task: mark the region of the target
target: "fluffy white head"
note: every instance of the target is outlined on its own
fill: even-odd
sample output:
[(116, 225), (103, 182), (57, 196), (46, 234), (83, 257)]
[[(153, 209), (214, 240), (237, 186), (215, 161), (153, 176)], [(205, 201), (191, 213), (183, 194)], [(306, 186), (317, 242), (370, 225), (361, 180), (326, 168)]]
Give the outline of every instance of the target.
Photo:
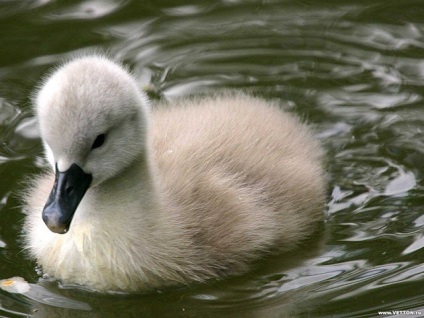
[(143, 151), (144, 147), (145, 131), (148, 124), (148, 110), (147, 98), (138, 88), (133, 78), (123, 67), (102, 56), (89, 56), (75, 59), (65, 64), (52, 73), (38, 92), (35, 98), (35, 106), (40, 128), (41, 134), (48, 158), (53, 167), (57, 164), (59, 171), (66, 171), (72, 164), (76, 164), (93, 176), (92, 187), (114, 176), (131, 164)]

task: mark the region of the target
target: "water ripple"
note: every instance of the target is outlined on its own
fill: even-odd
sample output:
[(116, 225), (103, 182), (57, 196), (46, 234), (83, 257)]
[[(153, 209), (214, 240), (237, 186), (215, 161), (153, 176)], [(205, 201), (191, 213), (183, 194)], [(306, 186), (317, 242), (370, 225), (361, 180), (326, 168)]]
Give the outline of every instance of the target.
[(78, 4), (63, 7), (55, 12), (47, 14), (45, 17), (46, 20), (68, 20), (89, 19), (93, 19), (102, 17), (111, 14), (116, 11), (122, 8), (128, 1), (122, 0), (90, 0), (88, 1), (83, 1)]

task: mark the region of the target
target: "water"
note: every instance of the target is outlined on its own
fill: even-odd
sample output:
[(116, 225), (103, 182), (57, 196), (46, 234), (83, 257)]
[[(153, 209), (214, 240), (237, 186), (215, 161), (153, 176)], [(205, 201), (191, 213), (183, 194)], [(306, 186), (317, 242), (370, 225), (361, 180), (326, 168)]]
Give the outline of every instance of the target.
[[(292, 317), (377, 317), (379, 311), (405, 310), (424, 313), (424, 265), (420, 264), (424, 256), (423, 211), (424, 135), (423, 87), (424, 83), (424, 2), (417, 0), (387, 1), (309, 1), (236, 1), (128, 1), (108, 0), (72, 1), (0, 1), (0, 279), (16, 276), (24, 277), (32, 285), (31, 294), (16, 294), (0, 291), (0, 316), (21, 317), (29, 314), (38, 317), (112, 317), (116, 316), (213, 317)], [(148, 87), (154, 97), (168, 99), (225, 88), (247, 90), (266, 98), (277, 100), (311, 124), (327, 150), (330, 181), (325, 237), (310, 248), (287, 255), (260, 260), (254, 272), (219, 282), (140, 295), (100, 295), (42, 278), (22, 251), (19, 234), (22, 218), (17, 197), (24, 179), (42, 168), (40, 139), (31, 112), (30, 95), (45, 72), (59, 61), (79, 50), (105, 49), (128, 64), (139, 79), (140, 87)]]

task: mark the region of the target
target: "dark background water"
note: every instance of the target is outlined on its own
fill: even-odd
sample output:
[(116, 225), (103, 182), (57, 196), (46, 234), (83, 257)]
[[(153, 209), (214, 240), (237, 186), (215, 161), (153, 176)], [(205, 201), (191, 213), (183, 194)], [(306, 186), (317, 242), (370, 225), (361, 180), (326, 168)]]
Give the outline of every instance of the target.
[[(424, 2), (420, 0), (384, 1), (322, 1), (254, 1), (229, 0), (213, 1), (131, 1), (105, 0), (75, 1), (21, 0), (17, 1), (0, 1), (0, 279), (19, 275), (34, 285), (30, 294), (22, 295), (0, 291), (0, 316), (15, 317), (31, 314), (41, 317), (112, 317), (116, 316), (247, 317), (377, 317), (379, 311), (406, 310), (424, 312), (423, 224), (424, 122), (423, 94), (424, 78)], [(46, 71), (71, 54), (86, 49), (103, 49), (128, 64), (139, 79), (140, 87), (148, 87), (159, 98), (168, 99), (225, 88), (247, 90), (269, 99), (277, 100), (311, 124), (328, 152), (328, 171), (331, 178), (325, 236), (320, 249), (316, 246), (287, 255), (262, 260), (254, 271), (247, 275), (205, 285), (132, 296), (95, 294), (76, 288), (63, 287), (56, 282), (42, 278), (22, 251), (19, 235), (22, 216), (17, 198), (24, 178), (42, 168), (40, 140), (30, 108), (30, 95)]]

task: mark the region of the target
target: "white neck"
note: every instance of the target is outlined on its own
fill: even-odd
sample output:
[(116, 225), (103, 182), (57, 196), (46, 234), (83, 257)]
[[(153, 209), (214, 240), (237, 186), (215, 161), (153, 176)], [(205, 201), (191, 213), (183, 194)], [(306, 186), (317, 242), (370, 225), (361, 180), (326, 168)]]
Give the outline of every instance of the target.
[[(155, 184), (150, 167), (151, 165), (143, 153), (144, 159), (139, 159), (135, 161), (116, 176), (89, 190), (86, 194), (88, 203), (91, 207), (90, 211), (90, 215), (104, 219), (109, 218), (115, 222), (109, 223), (116, 227), (119, 224), (128, 223), (128, 226), (138, 223), (138, 226), (147, 227), (154, 226), (157, 222), (161, 213)], [(108, 223), (101, 220), (98, 222)]]

